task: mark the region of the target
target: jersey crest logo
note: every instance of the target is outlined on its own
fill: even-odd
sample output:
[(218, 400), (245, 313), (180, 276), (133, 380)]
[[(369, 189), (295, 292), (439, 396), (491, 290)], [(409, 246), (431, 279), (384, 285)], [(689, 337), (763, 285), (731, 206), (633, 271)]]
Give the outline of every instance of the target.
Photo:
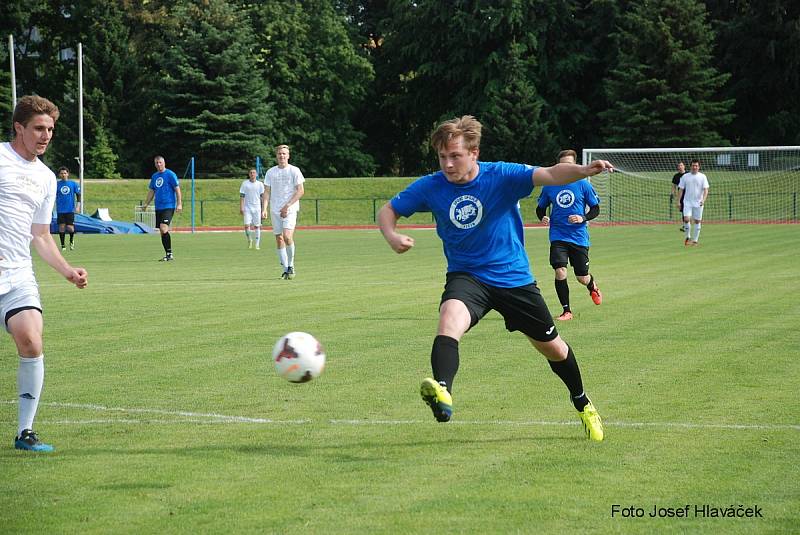
[(483, 213), (483, 206), (479, 199), (470, 195), (464, 195), (455, 199), (451, 204), (449, 213), (450, 219), (454, 226), (461, 229), (469, 229), (475, 227), (481, 222)]
[(63, 195), (67, 195), (70, 193), (70, 189), (68, 185), (63, 185), (60, 189), (60, 193)]
[(158, 188), (162, 187), (164, 183), (164, 181), (163, 177), (158, 177), (155, 182), (155, 186)]
[(574, 204), (575, 200), (575, 196), (573, 192), (566, 189), (559, 192), (556, 196), (556, 202), (560, 208), (569, 208)]

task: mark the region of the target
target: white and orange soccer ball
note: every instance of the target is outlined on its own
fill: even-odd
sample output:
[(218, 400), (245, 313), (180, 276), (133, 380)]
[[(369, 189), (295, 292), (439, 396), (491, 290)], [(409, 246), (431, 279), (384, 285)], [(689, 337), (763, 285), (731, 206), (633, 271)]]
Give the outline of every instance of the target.
[(313, 335), (303, 332), (290, 332), (279, 339), (274, 346), (272, 355), (275, 368), (278, 375), (290, 382), (297, 383), (304, 383), (320, 376), (324, 369), (326, 358), (325, 352), (319, 341)]

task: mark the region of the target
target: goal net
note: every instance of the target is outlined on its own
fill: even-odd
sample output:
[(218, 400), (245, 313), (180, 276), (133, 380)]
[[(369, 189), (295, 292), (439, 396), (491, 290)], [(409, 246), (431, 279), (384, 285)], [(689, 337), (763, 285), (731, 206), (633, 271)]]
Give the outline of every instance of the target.
[(679, 207), (671, 195), (673, 177), (678, 171), (678, 163), (682, 161), (689, 173), (691, 159), (700, 160), (700, 170), (708, 177), (709, 191), (703, 214), (704, 221), (781, 223), (798, 222), (800, 200), (800, 146), (780, 147), (730, 147), (702, 148), (584, 149), (583, 163), (598, 159), (609, 160), (615, 169), (614, 173), (602, 173), (590, 179), (601, 201), (601, 211), (595, 221), (613, 224), (664, 223), (680, 221)]

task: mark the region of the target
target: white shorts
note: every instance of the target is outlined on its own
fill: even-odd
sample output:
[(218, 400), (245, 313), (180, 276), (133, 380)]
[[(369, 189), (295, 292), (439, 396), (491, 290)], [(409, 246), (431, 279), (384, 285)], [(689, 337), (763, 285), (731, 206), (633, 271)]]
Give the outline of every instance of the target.
[(42, 308), (37, 284), (32, 269), (28, 268), (7, 270), (0, 273), (0, 314), (7, 331), (6, 316), (12, 310), (25, 307), (33, 307), (41, 310)]
[(249, 226), (247, 225), (260, 226), (261, 224), (261, 212), (260, 208), (256, 207), (251, 207), (245, 206), (244, 213), (244, 225)]
[(702, 220), (703, 206), (693, 207), (688, 206), (684, 205), (683, 212), (683, 217), (690, 217), (691, 219), (699, 221)]
[(273, 226), (273, 234), (278, 235), (282, 234), (284, 230), (294, 230), (296, 226), (297, 215), (297, 211), (290, 211), (286, 218), (282, 218), (279, 213), (272, 212), (271, 214)]

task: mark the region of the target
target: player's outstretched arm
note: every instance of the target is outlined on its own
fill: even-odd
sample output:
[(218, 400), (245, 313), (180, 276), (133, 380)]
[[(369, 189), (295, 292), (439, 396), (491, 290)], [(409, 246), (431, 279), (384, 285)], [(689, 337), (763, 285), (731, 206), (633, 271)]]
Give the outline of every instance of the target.
[(405, 252), (414, 246), (414, 239), (409, 236), (397, 232), (396, 227), (399, 216), (394, 210), (388, 201), (380, 210), (378, 214), (378, 223), (380, 230), (390, 247), (396, 252), (400, 254)]
[(610, 162), (603, 160), (596, 160), (586, 165), (581, 165), (569, 163), (561, 163), (548, 167), (539, 167), (534, 170), (533, 175), (533, 181), (534, 185), (560, 185), (574, 182), (583, 178), (596, 175), (604, 171), (613, 172), (613, 167)]
[(54, 269), (79, 288), (83, 288), (87, 286), (88, 282), (88, 275), (85, 269), (72, 267), (64, 258), (61, 254), (50, 233), (49, 224), (33, 224), (31, 228), (32, 234), (32, 244), (41, 258)]

